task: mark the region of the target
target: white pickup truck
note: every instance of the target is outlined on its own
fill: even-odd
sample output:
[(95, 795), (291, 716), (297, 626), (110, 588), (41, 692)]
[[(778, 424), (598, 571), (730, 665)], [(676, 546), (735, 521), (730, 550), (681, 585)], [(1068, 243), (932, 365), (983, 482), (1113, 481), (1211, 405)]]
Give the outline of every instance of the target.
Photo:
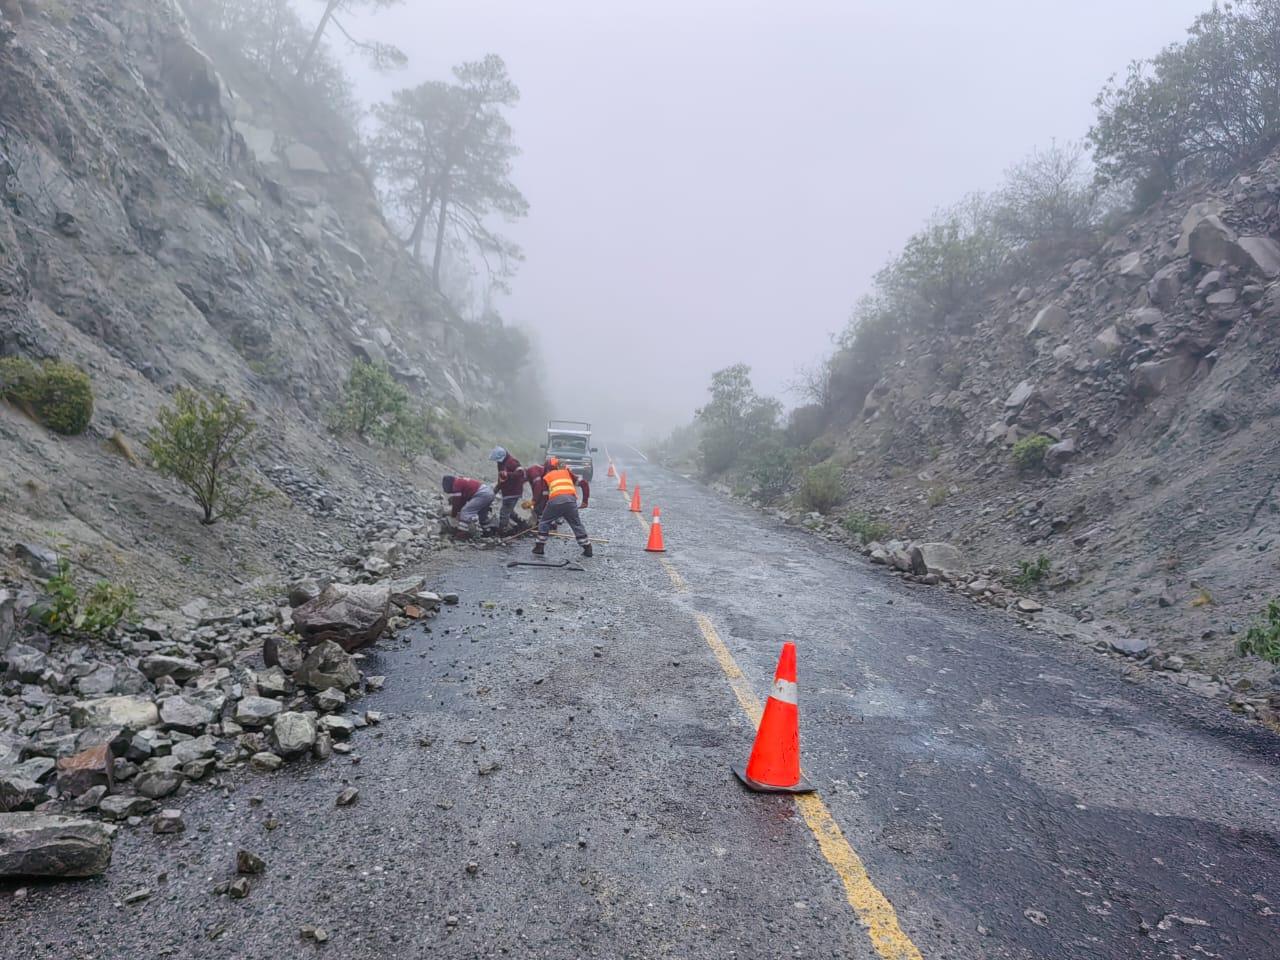
[(593, 459), (591, 454), (598, 451), (596, 447), (591, 446), (591, 424), (587, 422), (567, 420), (549, 420), (547, 427), (547, 440), (543, 447), (548, 457), (555, 456), (588, 481), (593, 480)]

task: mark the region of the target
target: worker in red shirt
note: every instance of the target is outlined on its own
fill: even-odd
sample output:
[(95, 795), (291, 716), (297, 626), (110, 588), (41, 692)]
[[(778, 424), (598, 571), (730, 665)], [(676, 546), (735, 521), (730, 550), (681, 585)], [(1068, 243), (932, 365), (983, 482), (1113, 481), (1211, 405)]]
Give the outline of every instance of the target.
[(461, 532), (467, 536), (473, 536), (477, 526), (482, 530), (488, 521), (490, 508), (495, 496), (493, 488), (477, 479), (447, 475), (442, 478), (442, 489), (449, 496), (452, 516), (459, 521)]
[(541, 481), (546, 485), (546, 504), (540, 518), (533, 555), (544, 556), (546, 543), (549, 539), (552, 528), (562, 520), (570, 526), (584, 557), (591, 557), (593, 553), (590, 537), (579, 516), (578, 489), (581, 488), (583, 497), (581, 507), (586, 509), (589, 499), (589, 483), (554, 458), (548, 458)]
[(535, 464), (526, 469), (526, 479), (530, 485), (531, 491), (532, 508), (535, 519), (540, 518), (547, 499), (546, 486), (543, 476), (545, 469), (542, 464)]
[(516, 507), (522, 498), (526, 479), (526, 472), (517, 459), (501, 446), (496, 446), (489, 455), (489, 459), (497, 464), (498, 474), (498, 484), (497, 489), (502, 498), (498, 520), (498, 531), (500, 536), (505, 536), (509, 531)]

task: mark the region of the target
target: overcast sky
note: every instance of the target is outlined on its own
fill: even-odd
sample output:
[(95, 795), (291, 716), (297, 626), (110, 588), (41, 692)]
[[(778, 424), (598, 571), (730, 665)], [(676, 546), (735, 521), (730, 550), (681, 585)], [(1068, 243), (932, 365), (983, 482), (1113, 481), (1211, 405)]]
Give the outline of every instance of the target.
[(398, 44), (411, 58), (407, 70), (380, 76), (353, 64), (361, 96), (372, 103), (398, 87), (447, 76), (451, 65), (493, 52), (503, 56), (523, 95), (511, 118), (522, 150), (513, 178), (531, 202), (528, 220), (506, 228), (528, 255), (501, 307), (507, 320), (536, 330), (552, 380), (553, 414), (654, 427), (685, 421), (703, 400), (711, 371), (741, 360), (751, 364), (758, 389), (781, 396), (797, 367), (822, 356), (874, 273), (932, 211), (972, 190), (996, 187), (1004, 169), (1038, 144), (1083, 137), (1092, 121), (1092, 101), (1108, 75), (1178, 39), (1209, 0), (774, 0), (649, 0), (642, 4), (576, 0), (409, 0), (398, 8), (348, 19), (352, 32)]

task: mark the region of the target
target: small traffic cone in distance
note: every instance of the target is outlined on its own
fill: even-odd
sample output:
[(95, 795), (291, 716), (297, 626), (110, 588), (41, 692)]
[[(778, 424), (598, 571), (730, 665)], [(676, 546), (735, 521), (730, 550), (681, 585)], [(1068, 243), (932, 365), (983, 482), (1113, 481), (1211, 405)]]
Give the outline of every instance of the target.
[(788, 641), (783, 647), (775, 674), (773, 687), (765, 706), (750, 757), (745, 768), (734, 766), (734, 772), (746, 787), (758, 792), (807, 793), (815, 790), (801, 776), (800, 761), (795, 645)]
[(630, 506), (630, 512), (641, 513), (641, 506), (640, 489), (637, 485), (634, 490)]
[(607, 478), (615, 478), (617, 475), (614, 464), (610, 461), (607, 472)]
[(617, 489), (625, 492), (627, 488), (626, 477), (625, 471), (622, 471), (619, 476), (619, 483)]
[(648, 552), (665, 552), (665, 548), (661, 521), (660, 508), (654, 507), (647, 546), (645, 549)]

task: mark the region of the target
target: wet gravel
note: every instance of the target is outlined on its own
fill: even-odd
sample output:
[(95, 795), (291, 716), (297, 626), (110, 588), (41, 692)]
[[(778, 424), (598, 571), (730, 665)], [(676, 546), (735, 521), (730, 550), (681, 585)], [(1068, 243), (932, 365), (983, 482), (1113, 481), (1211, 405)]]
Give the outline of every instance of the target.
[[(752, 732), (690, 615), (707, 613), (763, 697), (782, 639), (798, 641), (805, 768), (926, 958), (1276, 958), (1280, 812), (1276, 739), (1124, 681), (1104, 658), (963, 605), (940, 591), (901, 584), (835, 547), (765, 521), (623, 451), (615, 452), (662, 508), (670, 559), (690, 588), (677, 595), (619, 494), (604, 485), (584, 518), (594, 534), (611, 539), (582, 572), (504, 567), (528, 551), (458, 551), (428, 582), (464, 598), (429, 624), (381, 645), (367, 671), (388, 676), (385, 690), (354, 705), (387, 715), (356, 738), (354, 755), (264, 775), (240, 772), (221, 789), (195, 789), (181, 799), (188, 831), (173, 837), (122, 829), (111, 872), (96, 881), (0, 888), (0, 957), (82, 958), (477, 957), (867, 958), (876, 956), (791, 800), (746, 794), (728, 772), (748, 751)], [(211, 891), (234, 876), (237, 850), (256, 852), (267, 864), (240, 901)], [(344, 786), (360, 790), (353, 806), (334, 806)], [(321, 928), (329, 942), (302, 939), (303, 927)], [(556, 541), (548, 552), (570, 557), (574, 545)]]

